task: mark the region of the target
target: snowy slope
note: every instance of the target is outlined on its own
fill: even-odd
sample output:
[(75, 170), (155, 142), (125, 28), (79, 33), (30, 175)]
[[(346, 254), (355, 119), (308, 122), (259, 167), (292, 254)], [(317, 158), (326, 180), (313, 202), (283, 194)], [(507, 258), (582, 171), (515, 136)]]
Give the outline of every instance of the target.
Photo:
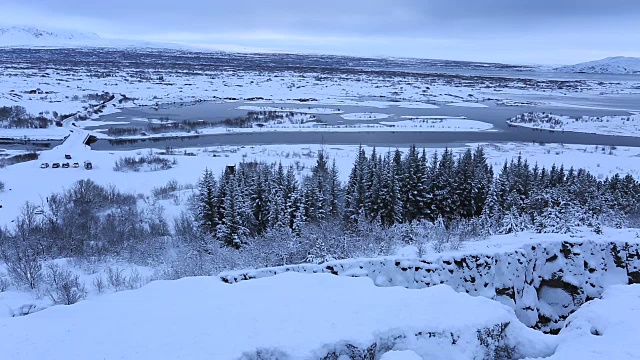
[(614, 74), (640, 74), (640, 58), (617, 56), (619, 57), (609, 57), (604, 59), (582, 63), (556, 68), (556, 71), (565, 72), (593, 73)]
[(584, 305), (568, 318), (566, 327), (560, 332), (559, 339), (561, 343), (556, 352), (550, 359), (554, 360), (567, 359), (595, 360), (602, 359), (630, 360), (640, 358), (640, 353), (637, 347), (637, 341), (640, 328), (640, 285), (631, 285), (629, 286), (613, 286), (606, 290), (601, 299), (597, 299), (589, 302)]
[(292, 273), (229, 286), (209, 277), (188, 278), (174, 281), (157, 281), (137, 290), (122, 292), (68, 306), (58, 306), (25, 317), (0, 319), (0, 358), (5, 359), (232, 359), (359, 359), (372, 352), (377, 358), (391, 350), (412, 350), (425, 359), (482, 359), (499, 347), (515, 348), (517, 358), (551, 355), (557, 345), (554, 338), (527, 328), (517, 320), (511, 309), (491, 300), (457, 293), (445, 285), (419, 290), (376, 287), (370, 279), (339, 277), (326, 274), (306, 275)]

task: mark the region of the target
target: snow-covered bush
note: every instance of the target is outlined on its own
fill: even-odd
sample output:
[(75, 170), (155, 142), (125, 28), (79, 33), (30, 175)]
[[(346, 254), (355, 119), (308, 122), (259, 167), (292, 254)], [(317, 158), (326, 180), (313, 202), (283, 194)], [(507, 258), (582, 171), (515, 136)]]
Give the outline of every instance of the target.
[(47, 287), (46, 293), (53, 303), (59, 305), (71, 305), (86, 298), (87, 292), (85, 284), (80, 280), (78, 275), (63, 267), (54, 263), (50, 263), (46, 265), (45, 276)]
[(39, 259), (34, 250), (23, 246), (21, 246), (16, 249), (9, 250), (2, 254), (2, 258), (6, 265), (9, 276), (15, 285), (19, 287), (26, 287), (32, 290), (37, 289), (43, 280), (43, 272), (41, 260)]
[(164, 200), (169, 199), (173, 197), (174, 193), (180, 189), (178, 182), (174, 179), (168, 181), (166, 185), (152, 188), (151, 192), (154, 198)]
[(10, 286), (10, 281), (8, 277), (4, 273), (0, 273), (0, 292), (4, 292), (7, 291)]
[(113, 168), (114, 171), (124, 172), (131, 171), (137, 172), (142, 171), (154, 171), (167, 170), (177, 165), (177, 159), (170, 160), (151, 153), (145, 156), (124, 156), (117, 160)]
[(102, 275), (95, 277), (92, 282), (93, 287), (94, 289), (97, 293), (101, 293), (105, 290), (107, 285), (103, 277), (101, 276)]

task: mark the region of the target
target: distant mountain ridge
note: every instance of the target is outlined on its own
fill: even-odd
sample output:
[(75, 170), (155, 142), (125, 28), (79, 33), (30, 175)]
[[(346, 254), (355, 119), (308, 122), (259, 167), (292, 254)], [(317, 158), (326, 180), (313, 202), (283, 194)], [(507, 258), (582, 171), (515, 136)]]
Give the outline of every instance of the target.
[(561, 72), (589, 73), (610, 74), (640, 74), (640, 58), (618, 56), (616, 57), (609, 57), (604, 59), (586, 62), (573, 65), (564, 66), (556, 68), (555, 70)]
[(132, 47), (155, 48), (168, 48), (179, 49), (183, 47), (177, 44), (167, 44), (130, 40), (104, 38), (92, 32), (83, 32), (71, 30), (59, 29), (43, 29), (34, 27), (22, 26), (15, 26), (11, 27), (0, 27), (0, 47), (97, 47)]
[(75, 44), (91, 42), (98, 42), (102, 40), (98, 35), (94, 33), (65, 30), (45, 30), (34, 27), (21, 27), (15, 26), (13, 27), (4, 27), (0, 28), (0, 46), (10, 46), (47, 45), (56, 45)]

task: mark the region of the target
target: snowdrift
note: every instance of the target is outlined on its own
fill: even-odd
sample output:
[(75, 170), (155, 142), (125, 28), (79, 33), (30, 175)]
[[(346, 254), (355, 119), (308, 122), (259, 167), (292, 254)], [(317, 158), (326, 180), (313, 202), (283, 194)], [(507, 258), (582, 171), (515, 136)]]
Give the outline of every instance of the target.
[(491, 253), (454, 253), (419, 259), (394, 258), (358, 259), (331, 262), (319, 265), (308, 264), (224, 273), (219, 276), (225, 283), (235, 283), (246, 280), (266, 277), (286, 272), (323, 273), (353, 277), (370, 277), (377, 286), (399, 286), (412, 289), (417, 289), (443, 284), (449, 285), (457, 291), (496, 300), (512, 308), (523, 323), (546, 332), (557, 333), (562, 327), (566, 318), (587, 301), (601, 296), (606, 286), (614, 284), (627, 284), (640, 283), (640, 244), (636, 241), (593, 241), (577, 239), (573, 241), (551, 241), (520, 245), (515, 247), (498, 249)]
[(617, 285), (606, 289), (601, 299), (596, 299), (584, 305), (568, 318), (566, 326), (561, 332), (559, 338), (561, 342), (554, 355), (548, 358), (552, 360), (569, 359), (594, 360), (605, 359), (625, 360), (638, 359), (637, 337), (640, 332), (640, 285), (621, 286)]
[(552, 354), (557, 345), (552, 337), (528, 328), (519, 322), (511, 309), (494, 301), (456, 292), (446, 285), (416, 290), (377, 287), (367, 277), (358, 279), (321, 274), (311, 276), (291, 273), (233, 285), (225, 284), (210, 277), (188, 278), (175, 281), (157, 281), (137, 290), (122, 292), (68, 306), (57, 306), (25, 317), (0, 319), (0, 359), (218, 359), (337, 359), (344, 355), (352, 359), (377, 359), (391, 350), (411, 350), (423, 358), (436, 359), (476, 359), (493, 358), (495, 354), (506, 354), (510, 357), (545, 356)]

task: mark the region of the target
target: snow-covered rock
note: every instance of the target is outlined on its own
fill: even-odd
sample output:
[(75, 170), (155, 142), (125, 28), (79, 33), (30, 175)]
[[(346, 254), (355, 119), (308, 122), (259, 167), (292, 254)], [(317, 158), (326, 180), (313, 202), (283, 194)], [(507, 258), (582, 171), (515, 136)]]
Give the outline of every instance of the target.
[(559, 67), (554, 70), (564, 72), (591, 73), (618, 74), (640, 74), (640, 58), (619, 56), (617, 57), (609, 57), (604, 59), (581, 63), (573, 65)]
[(231, 283), (270, 276), (284, 272), (323, 273), (354, 277), (370, 277), (377, 286), (399, 286), (416, 289), (443, 284), (449, 285), (457, 291), (496, 300), (514, 309), (519, 319), (528, 326), (555, 333), (562, 327), (566, 318), (588, 300), (600, 297), (607, 286), (615, 284), (627, 284), (640, 283), (640, 242), (593, 241), (576, 239), (575, 241), (553, 241), (521, 245), (514, 249), (498, 250), (494, 253), (457, 253), (420, 259), (402, 258), (355, 259), (330, 262), (319, 265), (305, 264), (263, 269), (224, 273), (219, 276), (224, 282)]

